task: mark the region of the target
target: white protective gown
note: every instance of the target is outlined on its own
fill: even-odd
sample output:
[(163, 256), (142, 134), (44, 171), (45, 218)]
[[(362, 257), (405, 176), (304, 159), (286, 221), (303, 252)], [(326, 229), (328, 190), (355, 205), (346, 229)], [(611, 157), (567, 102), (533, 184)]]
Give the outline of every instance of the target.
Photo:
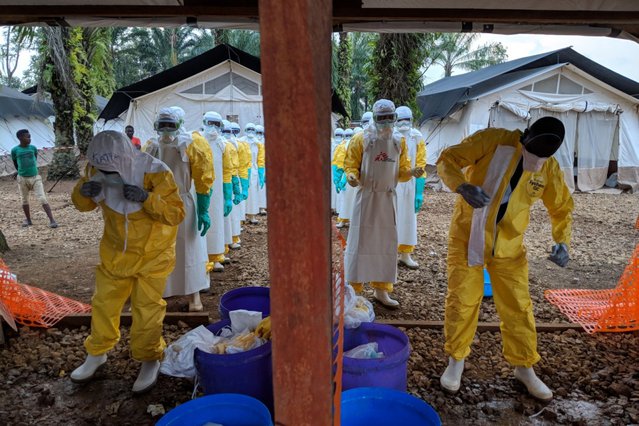
[[(239, 236), (241, 232), (241, 221), (244, 220), (244, 212), (245, 202), (243, 201), (236, 205), (234, 204), (232, 211), (229, 217), (231, 217), (231, 224), (232, 228), (231, 232), (232, 236)], [(239, 156), (239, 144), (236, 138), (234, 136), (229, 139), (229, 141), (235, 148), (238, 152)], [(239, 177), (239, 171), (238, 173), (238, 179)]]
[(246, 201), (246, 215), (255, 215), (259, 214), (259, 189), (258, 164), (258, 158), (259, 148), (257, 139), (253, 137), (254, 138), (247, 137), (246, 140), (249, 144), (251, 153), (251, 166), (249, 190), (248, 198)]
[(176, 241), (176, 261), (174, 270), (168, 277), (163, 297), (168, 297), (193, 294), (210, 286), (209, 276), (206, 272), (206, 265), (208, 261), (206, 242), (206, 238), (201, 236), (197, 228), (197, 213), (195, 189), (192, 181), (190, 163), (186, 150), (192, 140), (190, 135), (180, 134), (177, 137), (177, 144), (169, 144), (159, 143), (158, 148), (159, 159), (165, 163), (171, 170), (183, 201), (185, 210), (185, 219), (179, 226)]
[(210, 145), (213, 157), (213, 166), (217, 175), (212, 187), (211, 201), (209, 207), (209, 214), (211, 222), (211, 226), (206, 235), (207, 249), (208, 254), (223, 254), (225, 250), (224, 207), (223, 182), (223, 157), (226, 146), (226, 142), (220, 134), (214, 139), (207, 135), (206, 138)]
[[(415, 197), (416, 181), (414, 176), (409, 182), (399, 182), (397, 188), (397, 222), (398, 244), (414, 246), (417, 245), (417, 216), (415, 212)], [(422, 137), (421, 133), (415, 129), (411, 129), (405, 132), (398, 132), (401, 136), (405, 138), (407, 150), (411, 163), (411, 168), (415, 168), (417, 150), (417, 146)]]
[[(398, 178), (401, 147), (401, 137), (397, 133), (391, 137), (377, 139), (375, 131), (364, 131), (363, 156), (360, 171), (360, 186), (354, 189), (356, 194), (352, 212), (345, 257), (345, 281), (350, 282), (396, 282), (397, 266), (396, 192)], [(378, 158), (380, 153), (386, 153), (388, 160), (380, 162)]]

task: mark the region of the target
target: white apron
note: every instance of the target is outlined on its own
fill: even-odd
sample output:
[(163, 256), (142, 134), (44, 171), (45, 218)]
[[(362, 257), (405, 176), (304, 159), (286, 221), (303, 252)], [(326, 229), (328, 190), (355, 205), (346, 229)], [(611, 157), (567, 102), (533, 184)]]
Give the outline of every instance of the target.
[(365, 133), (363, 155), (360, 173), (360, 186), (356, 188), (356, 194), (347, 241), (345, 260), (345, 279), (350, 282), (395, 282), (397, 269), (396, 193), (395, 188), (397, 184), (401, 146), (399, 137), (391, 137), (379, 139), (370, 136), (370, 133)]
[[(414, 177), (409, 182), (399, 182), (397, 188), (397, 222), (398, 244), (414, 246), (417, 245), (417, 216), (415, 212), (415, 199), (416, 181)], [(416, 159), (417, 143), (419, 142), (409, 129), (407, 133), (398, 133), (405, 138), (407, 148), (411, 161), (411, 168), (415, 168)]]
[[(341, 192), (343, 193), (341, 205), (340, 216), (343, 219), (351, 219), (357, 191), (357, 188), (352, 187), (347, 183), (344, 190)], [(348, 148), (350, 144), (352, 139), (347, 142), (346, 146), (346, 150), (348, 153)]]
[(246, 139), (248, 140), (251, 152), (251, 172), (248, 198), (246, 201), (246, 214), (251, 215), (255, 215), (259, 214), (259, 183), (257, 159), (259, 147), (258, 147), (256, 139)]
[(224, 209), (223, 180), (223, 157), (226, 146), (226, 142), (223, 138), (218, 136), (216, 140), (212, 141), (208, 140), (213, 156), (213, 165), (216, 177), (213, 183), (210, 206), (209, 204), (209, 214), (211, 222), (211, 226), (206, 235), (207, 249), (208, 254), (215, 255), (224, 253), (225, 249)]
[(173, 173), (185, 210), (185, 217), (183, 222), (179, 225), (176, 240), (176, 261), (174, 270), (168, 277), (163, 297), (187, 295), (197, 292), (210, 286), (209, 276), (206, 272), (207, 254), (205, 238), (200, 236), (197, 226), (197, 213), (195, 199), (195, 191), (190, 172), (190, 163), (185, 151), (188, 142), (175, 146), (159, 145), (159, 159), (168, 165)]

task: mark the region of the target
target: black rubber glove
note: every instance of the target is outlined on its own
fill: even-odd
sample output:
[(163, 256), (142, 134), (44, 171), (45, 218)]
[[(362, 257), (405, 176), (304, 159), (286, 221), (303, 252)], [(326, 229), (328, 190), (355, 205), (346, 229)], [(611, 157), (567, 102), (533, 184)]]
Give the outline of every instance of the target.
[(548, 259), (556, 264), (561, 267), (565, 267), (570, 259), (567, 245), (563, 243), (560, 243), (553, 246), (552, 252)]
[(134, 185), (124, 184), (123, 187), (123, 194), (126, 199), (133, 202), (138, 202), (143, 203), (148, 197), (148, 192), (143, 189), (139, 187)]
[(92, 181), (88, 181), (83, 184), (80, 189), (80, 194), (85, 197), (90, 198), (97, 196), (101, 192), (102, 188), (102, 184), (100, 182)]
[(490, 197), (484, 191), (481, 187), (473, 185), (466, 183), (459, 186), (455, 191), (460, 194), (469, 205), (474, 208), (481, 208), (486, 206), (490, 201)]

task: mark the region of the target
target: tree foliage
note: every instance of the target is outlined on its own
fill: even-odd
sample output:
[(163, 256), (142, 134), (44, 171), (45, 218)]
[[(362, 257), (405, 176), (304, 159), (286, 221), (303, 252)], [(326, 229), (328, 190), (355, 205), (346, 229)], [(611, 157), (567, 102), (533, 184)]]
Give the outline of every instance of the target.
[(496, 42), (484, 44), (477, 47), (474, 46), (479, 34), (475, 33), (443, 33), (437, 40), (434, 49), (437, 53), (437, 57), (434, 61), (435, 64), (441, 65), (444, 69), (444, 77), (451, 76), (453, 71), (457, 69), (468, 71), (473, 71), (481, 69), (488, 66), (503, 62), (507, 59), (507, 55), (506, 48), (500, 43)]
[(397, 33), (380, 33), (374, 43), (374, 47), (371, 58), (366, 68), (369, 78), (368, 88), (371, 99), (375, 100), (383, 98), (392, 100), (398, 106), (407, 104), (413, 111), (414, 115), (419, 115), (416, 103), (416, 96), (422, 87), (422, 82), (420, 69), (427, 55), (426, 46), (429, 35), (421, 34)]
[(348, 116), (343, 118), (342, 126), (346, 128), (350, 125), (350, 119), (352, 118), (351, 105), (351, 96), (352, 92), (351, 85), (351, 79), (352, 59), (353, 53), (351, 40), (349, 34), (345, 32), (339, 33), (339, 43), (337, 53), (337, 62), (336, 66), (337, 70), (337, 79), (335, 87), (336, 93), (342, 101)]

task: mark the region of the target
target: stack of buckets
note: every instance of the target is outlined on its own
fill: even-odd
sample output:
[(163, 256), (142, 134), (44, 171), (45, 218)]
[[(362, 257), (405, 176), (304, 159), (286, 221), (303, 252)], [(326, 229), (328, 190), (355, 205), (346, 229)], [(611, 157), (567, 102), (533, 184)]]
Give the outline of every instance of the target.
[[(341, 423), (345, 426), (402, 424), (409, 425), (441, 425), (438, 414), (425, 402), (406, 393), (407, 387), (407, 363), (410, 353), (409, 338), (400, 330), (391, 326), (373, 323), (362, 323), (358, 329), (346, 329), (344, 333), (344, 352), (361, 345), (374, 342), (378, 343), (378, 351), (384, 353), (384, 358), (368, 359), (359, 359), (344, 357), (342, 382), (343, 386)], [(159, 425), (198, 424), (194, 416), (196, 411), (218, 406), (222, 412), (224, 404), (246, 418), (238, 418), (237, 422), (214, 420), (212, 416), (204, 419), (227, 425), (271, 425), (271, 419), (257, 421), (262, 418), (266, 408), (273, 413), (271, 341), (259, 347), (239, 354), (211, 354), (195, 349), (195, 364), (200, 385), (207, 396), (189, 402), (173, 410), (160, 420)], [(206, 327), (215, 333), (230, 323), (229, 312), (238, 309), (263, 312), (263, 317), (270, 315), (269, 289), (264, 287), (244, 287), (224, 294), (220, 302), (221, 321)], [(174, 414), (189, 421), (185, 423), (164, 420)]]

